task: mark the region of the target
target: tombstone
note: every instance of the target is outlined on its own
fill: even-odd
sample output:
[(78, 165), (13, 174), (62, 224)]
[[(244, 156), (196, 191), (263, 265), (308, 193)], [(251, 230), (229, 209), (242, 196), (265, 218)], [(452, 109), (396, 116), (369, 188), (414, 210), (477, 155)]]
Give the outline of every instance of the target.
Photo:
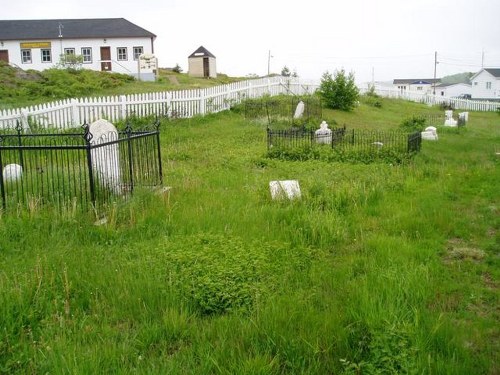
[(458, 122), (463, 125), (465, 125), (468, 121), (468, 112), (463, 112), (459, 113), (459, 120)]
[(99, 145), (118, 140), (118, 133), (116, 127), (107, 120), (101, 119), (90, 124), (88, 129), (91, 136), (90, 143), (92, 147), (91, 149), (92, 167), (95, 173), (95, 177), (100, 184), (117, 194), (122, 194), (122, 189), (120, 168), (119, 151), (118, 143), (101, 146)]
[(297, 180), (284, 180), (282, 181), (270, 181), (269, 185), (270, 187), (271, 196), (273, 200), (287, 198), (290, 200), (297, 199), (301, 197), (301, 193), (299, 184)]
[(297, 106), (295, 112), (293, 119), (298, 119), (302, 117), (303, 115), (305, 106), (303, 101), (300, 101)]
[(453, 127), (457, 126), (457, 121), (453, 119), (453, 110), (446, 110), (445, 113), (445, 121), (444, 125)]
[(432, 126), (428, 126), (421, 134), (422, 140), (428, 140), (437, 141), (438, 139), (437, 131), (436, 127)]
[(17, 164), (7, 164), (3, 169), (3, 178), (4, 182), (12, 181), (16, 181), (22, 177), (22, 169), (21, 165)]
[(383, 143), (378, 141), (374, 142), (373, 141), (372, 145), (379, 149), (383, 147)]
[(320, 144), (331, 144), (332, 140), (332, 130), (328, 128), (328, 124), (324, 121), (320, 124), (320, 129), (316, 130), (315, 133), (316, 142)]

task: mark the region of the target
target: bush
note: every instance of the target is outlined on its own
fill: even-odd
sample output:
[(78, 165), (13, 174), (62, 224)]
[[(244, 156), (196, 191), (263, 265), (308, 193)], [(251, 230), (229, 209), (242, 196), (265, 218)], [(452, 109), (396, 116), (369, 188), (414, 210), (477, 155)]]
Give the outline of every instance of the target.
[(426, 119), (423, 117), (416, 116), (412, 116), (404, 120), (403, 121), (400, 125), (400, 126), (404, 131), (411, 132), (418, 131), (422, 131), (425, 129), (426, 125)]
[(354, 108), (359, 97), (359, 91), (355, 83), (354, 75), (351, 71), (347, 77), (343, 69), (335, 72), (333, 77), (329, 72), (325, 72), (322, 77), (319, 92), (327, 108), (336, 109), (347, 111), (351, 110)]

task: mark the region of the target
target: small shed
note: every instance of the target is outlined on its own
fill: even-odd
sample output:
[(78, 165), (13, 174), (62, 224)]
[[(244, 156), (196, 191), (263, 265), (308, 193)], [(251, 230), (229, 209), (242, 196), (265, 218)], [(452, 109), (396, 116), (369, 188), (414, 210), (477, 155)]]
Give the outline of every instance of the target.
[(192, 53), (188, 58), (188, 75), (194, 77), (215, 78), (217, 77), (216, 66), (216, 57), (205, 48), (201, 45), (197, 50)]

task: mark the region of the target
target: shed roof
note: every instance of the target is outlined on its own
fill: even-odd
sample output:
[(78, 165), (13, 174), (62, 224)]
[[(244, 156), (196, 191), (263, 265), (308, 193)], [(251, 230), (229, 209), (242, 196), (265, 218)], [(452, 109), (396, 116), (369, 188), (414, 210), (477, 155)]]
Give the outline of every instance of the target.
[(441, 82), (441, 79), (394, 79), (393, 84), (430, 84), (437, 83)]
[(500, 78), (500, 68), (485, 68), (484, 70), (491, 74), (492, 75), (497, 78)]
[(200, 46), (197, 50), (192, 53), (188, 58), (199, 57), (210, 57), (215, 58), (215, 56), (202, 46)]
[(151, 37), (155, 39), (156, 35), (138, 26), (123, 18), (104, 18), (100, 19), (56, 19), (34, 20), (0, 20), (0, 40), (24, 40), (47, 39), (55, 39), (59, 38), (59, 25), (62, 25), (61, 33), (64, 38), (101, 38), (124, 37)]

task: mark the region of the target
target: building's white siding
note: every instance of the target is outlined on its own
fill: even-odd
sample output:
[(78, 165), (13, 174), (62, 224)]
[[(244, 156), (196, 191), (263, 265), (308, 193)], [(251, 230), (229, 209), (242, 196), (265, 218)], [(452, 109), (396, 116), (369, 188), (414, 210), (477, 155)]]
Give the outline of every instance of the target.
[(441, 87), (439, 86), (436, 87), (436, 95), (440, 96), (449, 97), (457, 97), (461, 95), (467, 94), (471, 95), (471, 85), (463, 83), (458, 83), (460, 84), (455, 84)]
[[(134, 49), (138, 47), (142, 47), (142, 53), (149, 54), (153, 53), (153, 46), (151, 38), (147, 37), (142, 38), (70, 39), (36, 40), (8, 41), (4, 41), (0, 50), (8, 50), (8, 54), (9, 62), (16, 65), (25, 70), (31, 69), (40, 70), (56, 67), (60, 61), (60, 55), (65, 53), (69, 49), (74, 49), (75, 55), (82, 55), (82, 49), (86, 49), (86, 52), (91, 51), (91, 56), (90, 61), (84, 61), (82, 68), (101, 71), (101, 47), (110, 47), (111, 61), (111, 71), (121, 73), (137, 76), (138, 70), (138, 62), (134, 55)], [(51, 62), (47, 62), (42, 61), (42, 50), (50, 50)], [(31, 55), (31, 61), (23, 61), (22, 54), (22, 49), (28, 50)], [(21, 48), (24, 43), (34, 43), (35, 48)], [(125, 48), (126, 54), (118, 56), (118, 48)], [(148, 71), (141, 71), (141, 76), (154, 73), (150, 70)], [(38, 47), (39, 43), (50, 44)]]
[(472, 79), (472, 85), (471, 94), (473, 99), (500, 99), (500, 78), (495, 77), (487, 71), (483, 70), (474, 77)]
[(212, 57), (208, 57), (204, 56), (205, 57), (192, 57), (188, 59), (189, 71), (189, 75), (193, 77), (204, 77), (204, 58), (208, 58), (209, 64), (209, 71), (208, 77), (213, 78), (217, 78), (216, 67), (216, 59)]
[(433, 91), (433, 85), (431, 84), (417, 84), (402, 83), (398, 84), (393, 84), (393, 88), (403, 93), (409, 91), (413, 92), (426, 93), (432, 93)]

